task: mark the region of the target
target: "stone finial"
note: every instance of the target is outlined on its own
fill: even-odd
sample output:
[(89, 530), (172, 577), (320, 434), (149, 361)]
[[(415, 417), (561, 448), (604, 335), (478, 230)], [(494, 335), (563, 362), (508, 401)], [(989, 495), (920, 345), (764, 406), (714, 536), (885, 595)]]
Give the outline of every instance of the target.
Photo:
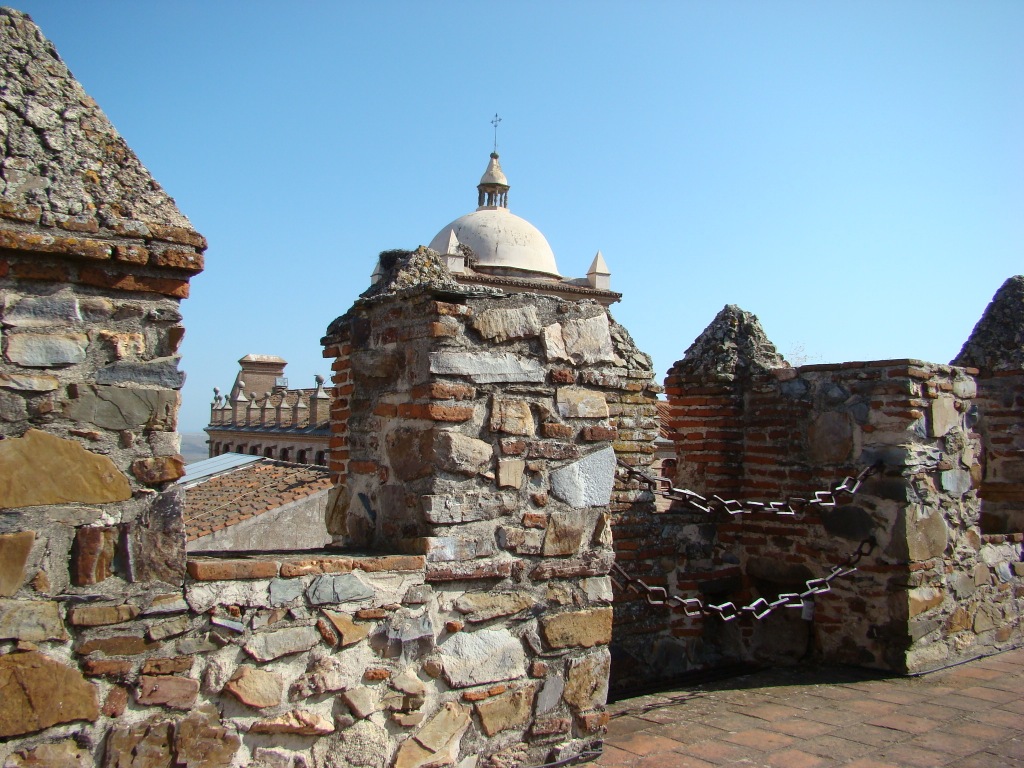
[(669, 375), (691, 375), (712, 380), (731, 381), (758, 371), (767, 371), (782, 367), (785, 362), (766, 335), (757, 317), (734, 305), (726, 305), (687, 350), (683, 358), (671, 368)]
[(974, 367), (986, 372), (999, 371), (1024, 370), (1024, 275), (1009, 277), (997, 291), (957, 356), (951, 361), (951, 365)]
[(590, 287), (601, 290), (610, 290), (610, 272), (601, 251), (598, 250), (590, 267), (587, 273), (587, 281)]

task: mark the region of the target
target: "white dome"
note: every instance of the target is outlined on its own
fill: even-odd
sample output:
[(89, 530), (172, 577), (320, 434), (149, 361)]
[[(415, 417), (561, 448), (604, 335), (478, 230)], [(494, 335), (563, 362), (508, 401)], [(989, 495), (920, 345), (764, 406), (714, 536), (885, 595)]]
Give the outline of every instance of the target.
[(468, 246), (477, 257), (479, 266), (515, 269), (560, 277), (553, 252), (545, 237), (536, 227), (502, 207), (487, 207), (461, 217), (442, 229), (429, 244), (429, 248), (442, 254), (449, 253), (452, 232), (461, 244)]

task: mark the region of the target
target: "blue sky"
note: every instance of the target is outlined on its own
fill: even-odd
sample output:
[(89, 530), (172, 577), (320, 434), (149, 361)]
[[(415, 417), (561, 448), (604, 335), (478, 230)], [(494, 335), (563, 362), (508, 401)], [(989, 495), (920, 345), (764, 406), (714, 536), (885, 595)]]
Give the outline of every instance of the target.
[(472, 209), (493, 138), (489, 119), (500, 112), (499, 151), (511, 185), (510, 208), (546, 234), (564, 275), (581, 276), (600, 248), (625, 299), (611, 309), (654, 360), (659, 379), (726, 303), (755, 312), (782, 354), (815, 362), (913, 357), (945, 363), (957, 353), (999, 284), (1024, 270), (1024, 3), (1018, 2), (321, 2), (145, 2), (35, 0), (13, 4), (30, 14), (146, 165), (210, 242), (206, 271), (193, 280), (182, 366), (188, 372), (180, 429), (195, 432), (205, 426), (213, 386), (230, 387), (240, 357), (252, 352), (286, 357), (291, 386), (311, 386), (315, 373), (329, 373), (318, 343), (327, 326), (365, 289), (379, 251), (425, 244), (447, 223)]

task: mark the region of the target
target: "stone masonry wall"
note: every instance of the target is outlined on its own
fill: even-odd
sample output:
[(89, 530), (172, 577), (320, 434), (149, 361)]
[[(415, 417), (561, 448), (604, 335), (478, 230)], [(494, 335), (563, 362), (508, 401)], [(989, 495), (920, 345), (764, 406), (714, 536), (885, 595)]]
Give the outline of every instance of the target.
[(983, 438), (984, 450), (982, 458), (982, 529), (996, 534), (1024, 532), (1024, 426), (1020, 415), (1024, 410), (1024, 276), (1018, 275), (1010, 278), (998, 289), (953, 364), (974, 367), (979, 369), (977, 403), (979, 411), (977, 428)]
[(332, 468), (341, 481), (328, 521), (340, 544), (379, 551), (401, 551), (425, 558), (424, 576), (443, 608), (454, 606), (470, 616), (451, 615), (430, 638), (440, 652), (484, 667), (512, 655), (515, 667), (482, 681), (448, 676), (437, 701), (478, 701), (491, 694), (466, 687), (501, 680), (501, 696), (515, 698), (518, 715), (499, 724), (473, 717), (459, 755), (537, 763), (574, 753), (596, 742), (603, 730), (612, 634), (611, 583), (606, 575), (612, 562), (610, 512), (650, 499), (616, 481), (616, 457), (638, 465), (650, 464), (656, 432), (651, 364), (601, 305), (540, 296), (468, 291), (454, 286), (436, 254), (424, 250), (399, 256), (370, 295), (330, 327), (324, 354), (335, 359)]
[[(826, 660), (914, 672), (1020, 643), (1020, 544), (1012, 538), (984, 539), (979, 526), (980, 442), (974, 426), (975, 371), (906, 360), (795, 368), (753, 365), (732, 378), (702, 374), (700, 368), (677, 363), (665, 385), (676, 416), (673, 426), (679, 464), (676, 486), (694, 482), (701, 493), (763, 501), (809, 496), (881, 460), (885, 471), (865, 482), (856, 496), (793, 518), (766, 514), (722, 516), (693, 538), (694, 546), (715, 553), (711, 559), (682, 557), (672, 582), (679, 592), (744, 604), (760, 596), (772, 601), (780, 592), (803, 592), (805, 579), (824, 576), (870, 535), (879, 545), (853, 575), (833, 581), (831, 593), (817, 597), (812, 623), (801, 619), (799, 611), (776, 612), (760, 623), (748, 617), (727, 625), (716, 619), (678, 617), (673, 631), (701, 650), (708, 664), (724, 657), (774, 661), (814, 654)], [(720, 463), (724, 445), (737, 460), (714, 475), (706, 468)], [(724, 493), (714, 483), (723, 476)]]

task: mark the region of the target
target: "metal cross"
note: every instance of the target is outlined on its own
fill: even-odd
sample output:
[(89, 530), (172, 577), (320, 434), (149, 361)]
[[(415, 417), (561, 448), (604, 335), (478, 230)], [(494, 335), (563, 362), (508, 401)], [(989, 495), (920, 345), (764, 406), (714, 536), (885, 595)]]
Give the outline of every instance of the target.
[(494, 128), (494, 152), (497, 153), (497, 133), (498, 125), (502, 120), (496, 112), (494, 118), (490, 121)]

